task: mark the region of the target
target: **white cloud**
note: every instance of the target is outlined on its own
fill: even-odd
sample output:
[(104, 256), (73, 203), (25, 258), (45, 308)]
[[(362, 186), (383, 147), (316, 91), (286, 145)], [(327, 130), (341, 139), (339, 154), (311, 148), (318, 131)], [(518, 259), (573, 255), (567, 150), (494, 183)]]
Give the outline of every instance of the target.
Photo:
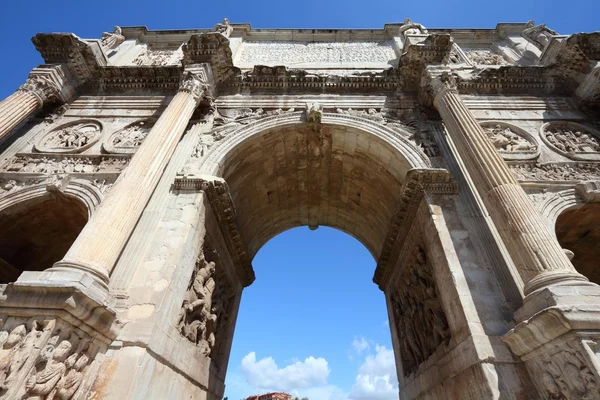
[(348, 397), (353, 400), (396, 400), (398, 397), (398, 388), (393, 350), (388, 349), (384, 346), (377, 345), (375, 355), (369, 354), (359, 369), (355, 384), (353, 385)]
[(282, 368), (279, 368), (272, 357), (263, 358), (257, 361), (255, 352), (251, 352), (242, 359), (241, 365), (241, 369), (248, 383), (253, 386), (263, 389), (269, 389), (285, 391), (290, 391), (294, 389), (325, 385), (330, 371), (327, 361), (323, 358), (308, 357), (302, 362), (298, 361)]
[(352, 345), (353, 350), (358, 354), (360, 354), (364, 351), (369, 349), (370, 347), (368, 343), (364, 338), (365, 337), (356, 338), (356, 336), (353, 340)]

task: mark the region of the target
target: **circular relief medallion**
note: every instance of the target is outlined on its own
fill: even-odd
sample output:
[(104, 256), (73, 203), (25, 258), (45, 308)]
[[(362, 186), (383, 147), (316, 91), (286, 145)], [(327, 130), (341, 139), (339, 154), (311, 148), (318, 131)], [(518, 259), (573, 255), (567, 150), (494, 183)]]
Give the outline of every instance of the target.
[(600, 132), (580, 124), (572, 122), (562, 121), (546, 123), (541, 127), (541, 135), (542, 139), (550, 148), (558, 153), (575, 160), (581, 160), (596, 161), (600, 160)]
[(84, 151), (92, 146), (97, 142), (102, 130), (102, 125), (99, 121), (93, 120), (79, 120), (61, 126), (41, 136), (34, 144), (34, 150), (39, 152), (50, 153), (79, 153)]
[(140, 121), (131, 124), (122, 129), (115, 132), (108, 137), (102, 144), (103, 150), (108, 153), (127, 154), (133, 154), (142, 143), (154, 125), (156, 121), (152, 119)]
[(540, 153), (540, 147), (535, 138), (524, 130), (513, 125), (502, 122), (492, 121), (485, 121), (480, 123), (488, 138), (496, 148), (503, 158), (507, 160), (516, 160), (533, 159), (538, 157)]

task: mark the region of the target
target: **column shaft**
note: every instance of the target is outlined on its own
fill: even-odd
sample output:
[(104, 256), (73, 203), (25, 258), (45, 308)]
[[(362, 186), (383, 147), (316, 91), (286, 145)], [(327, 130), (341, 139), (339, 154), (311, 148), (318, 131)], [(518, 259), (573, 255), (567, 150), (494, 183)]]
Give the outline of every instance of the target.
[(40, 108), (42, 104), (39, 100), (33, 93), (19, 90), (8, 97), (0, 103), (0, 141), (4, 138), (17, 126), (30, 115)]
[(140, 217), (173, 153), (199, 101), (199, 94), (181, 90), (173, 99), (156, 123), (132, 159), (129, 166), (123, 171), (114, 186), (93, 215), (63, 259), (55, 264), (49, 271), (72, 269), (88, 272), (105, 288), (108, 282), (108, 277)]
[(467, 170), (474, 182), (525, 284), (525, 295), (549, 284), (567, 280), (588, 281), (583, 275), (578, 274), (553, 235), (545, 225), (524, 191), (490, 141), (477, 121), (461, 100), (456, 90), (445, 87), (439, 91), (434, 102), (454, 142)]

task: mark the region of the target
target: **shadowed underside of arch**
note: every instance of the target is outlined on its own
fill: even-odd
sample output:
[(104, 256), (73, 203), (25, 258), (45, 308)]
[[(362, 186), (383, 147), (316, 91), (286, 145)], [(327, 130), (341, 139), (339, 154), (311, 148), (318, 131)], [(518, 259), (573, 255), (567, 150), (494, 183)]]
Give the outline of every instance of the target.
[(316, 127), (301, 123), (289, 124), (256, 131), (241, 139), (238, 133), (231, 135), (238, 137), (236, 145), (224, 146), (212, 165), (218, 165), (218, 171), (209, 171), (222, 176), (228, 184), (235, 207), (241, 235), (247, 246), (250, 259), (270, 239), (285, 230), (304, 225), (314, 228), (325, 225), (347, 232), (363, 243), (375, 258), (379, 256), (395, 212), (405, 175), (410, 169), (428, 167), (426, 157), (403, 136), (397, 134), (386, 136), (386, 132), (373, 133), (356, 127), (334, 123), (327, 124), (324, 117), (323, 124)]

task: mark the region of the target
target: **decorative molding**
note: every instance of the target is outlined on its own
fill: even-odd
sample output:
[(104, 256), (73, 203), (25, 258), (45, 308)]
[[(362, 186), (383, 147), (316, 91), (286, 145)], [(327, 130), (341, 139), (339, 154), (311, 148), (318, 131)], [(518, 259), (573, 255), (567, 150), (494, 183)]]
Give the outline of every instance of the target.
[(410, 245), (415, 235), (410, 234), (416, 221), (417, 211), (425, 194), (458, 195), (458, 186), (448, 171), (444, 169), (413, 169), (408, 172), (400, 194), (400, 199), (393, 218), (380, 255), (378, 259), (377, 265), (373, 280), (384, 291), (390, 282), (397, 260), (403, 259), (403, 254), (412, 249)]
[(3, 168), (6, 172), (19, 173), (58, 174), (70, 173), (68, 174), (92, 174), (99, 173), (118, 174), (126, 167), (130, 159), (129, 155), (80, 155), (74, 154), (66, 156), (61, 154), (35, 153), (19, 153), (7, 161)]
[(90, 148), (99, 140), (103, 127), (102, 123), (96, 120), (88, 119), (83, 119), (65, 124), (54, 129), (38, 137), (34, 145), (34, 151), (44, 153), (80, 153)]
[(220, 227), (239, 274), (240, 280), (244, 286), (248, 286), (254, 281), (255, 277), (245, 244), (240, 233), (236, 215), (235, 207), (232, 200), (227, 183), (221, 178), (209, 176), (177, 175), (174, 184), (173, 189), (179, 191), (183, 190), (194, 191), (203, 191), (206, 195), (213, 211), (217, 218)]

